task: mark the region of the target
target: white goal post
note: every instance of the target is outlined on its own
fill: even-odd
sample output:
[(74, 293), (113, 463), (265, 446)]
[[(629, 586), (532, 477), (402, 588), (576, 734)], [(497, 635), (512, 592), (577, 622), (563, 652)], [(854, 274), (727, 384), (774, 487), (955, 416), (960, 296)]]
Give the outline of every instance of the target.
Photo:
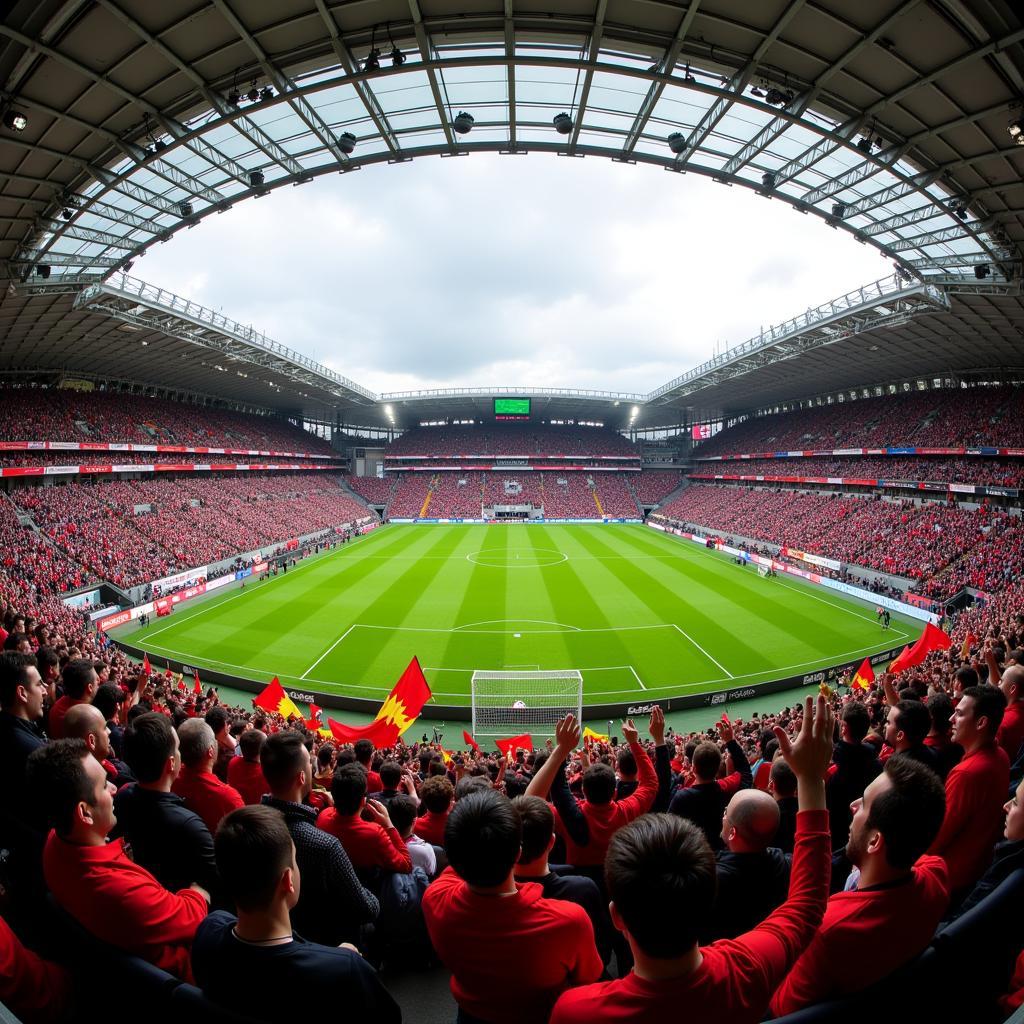
[(474, 670), (471, 682), (472, 730), (475, 738), (505, 738), (525, 733), (553, 736), (556, 722), (571, 711), (580, 722), (582, 714), (582, 674), (577, 670), (533, 671), (492, 671)]

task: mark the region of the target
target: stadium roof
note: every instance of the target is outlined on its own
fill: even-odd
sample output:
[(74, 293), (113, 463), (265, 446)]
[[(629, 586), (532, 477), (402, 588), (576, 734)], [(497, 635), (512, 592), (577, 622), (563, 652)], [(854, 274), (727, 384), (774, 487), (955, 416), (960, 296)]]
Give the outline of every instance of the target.
[[(322, 416), (333, 408), (349, 422), (381, 422), (383, 411), (368, 391), (239, 325), (218, 324), (148, 299), (121, 271), (153, 245), (241, 201), (324, 174), (354, 171), (365, 164), (478, 151), (543, 152), (650, 163), (675, 173), (696, 173), (761, 192), (882, 249), (914, 283), (889, 312), (848, 319), (835, 338), (777, 344), (754, 341), (656, 394), (642, 421), (678, 422), (680, 411), (742, 409), (827, 388), (859, 385), (903, 375), (1008, 366), (1022, 318), (1018, 293), (1024, 237), (1024, 27), (1014, 5), (996, 0), (875, 0), (857, 4), (800, 0), (544, 0), (375, 0), (371, 3), (287, 0), (265, 5), (226, 0), (22, 0), (0, 24), (0, 139), (0, 256), (11, 284), (0, 312), (1, 368), (93, 370), (181, 387)], [(425, 413), (439, 396), (402, 399)], [(581, 408), (597, 409), (603, 400), (576, 396)], [(969, 347), (949, 343), (968, 328)]]

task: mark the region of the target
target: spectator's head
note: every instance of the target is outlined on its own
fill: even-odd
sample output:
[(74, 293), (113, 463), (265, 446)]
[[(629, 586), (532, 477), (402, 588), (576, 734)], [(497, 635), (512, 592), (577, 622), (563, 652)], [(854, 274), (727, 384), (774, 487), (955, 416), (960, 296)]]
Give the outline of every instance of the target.
[(60, 658), (58, 653), (52, 646), (41, 645), (36, 652), (36, 656), (39, 670), (44, 682), (48, 684), (58, 678), (60, 674)]
[(774, 795), (779, 800), (796, 796), (797, 788), (797, 780), (795, 774), (790, 766), (782, 757), (778, 757), (772, 762), (769, 779), (769, 789)]
[(237, 743), (230, 730), (231, 720), (229, 714), (223, 707), (215, 706), (206, 711), (204, 719), (213, 731), (218, 748), (228, 755), (234, 755)]
[(42, 718), (46, 688), (36, 664), (36, 660), (33, 656), (5, 650), (0, 656), (0, 707), (7, 713), (34, 723)]
[(886, 743), (897, 752), (909, 750), (922, 744), (931, 727), (931, 716), (927, 707), (918, 700), (900, 700), (890, 711), (886, 722), (884, 739)]
[(710, 742), (702, 742), (694, 749), (691, 762), (696, 779), (698, 783), (714, 782), (718, 775), (722, 761), (721, 752), (717, 744)]
[(778, 829), (780, 818), (778, 804), (768, 793), (755, 789), (746, 789), (738, 792), (732, 796), (723, 814), (721, 837), (728, 849), (734, 852), (762, 852), (770, 846)]
[(217, 743), (212, 728), (202, 719), (193, 718), (187, 720), (179, 727), (180, 753), (182, 764), (191, 770), (200, 771), (210, 771), (217, 757)]
[(863, 870), (872, 861), (898, 872), (908, 871), (931, 844), (941, 827), (945, 812), (945, 792), (941, 781), (931, 769), (905, 754), (894, 754), (885, 763), (884, 771), (868, 785), (862, 798), (851, 805), (853, 813), (846, 853), (851, 862)]
[(460, 800), (470, 793), (480, 789), (489, 789), (493, 788), (489, 780), (489, 776), (463, 776), (457, 783), (454, 790), (454, 794), (456, 801)]
[(412, 835), (417, 815), (418, 807), (414, 799), (407, 794), (401, 793), (391, 799), (388, 803), (387, 808), (393, 825), (403, 839), (407, 839)]
[(525, 867), (541, 861), (546, 865), (548, 855), (554, 843), (554, 816), (551, 808), (547, 801), (537, 796), (519, 796), (512, 801), (512, 806), (520, 817), (522, 829), (520, 864)]
[(98, 678), (93, 662), (86, 659), (75, 659), (66, 664), (62, 673), (62, 681), (65, 694), (73, 700), (80, 700), (91, 701), (99, 685)]
[(279, 810), (262, 804), (237, 809), (228, 814), (219, 825), (215, 839), (215, 853), (218, 871), (228, 895), (240, 913), (265, 913), (273, 911), (282, 904), (290, 911), (298, 902), (300, 890), (300, 876), (293, 842), (284, 818)]
[(619, 830), (611, 840), (605, 863), (605, 879), (609, 895), (612, 920), (636, 948), (651, 957), (665, 959), (678, 957), (696, 945), (698, 933), (711, 917), (716, 893), (716, 868), (714, 855), (701, 829), (690, 821), (671, 814), (646, 814)]
[(449, 815), (445, 827), (445, 847), (450, 865), (469, 886), (485, 889), (493, 889), (510, 883), (514, 867), (520, 856), (522, 829), (519, 816), (508, 799), (492, 789), (472, 793), (457, 803)]
[(342, 766), (335, 771), (331, 783), (331, 793), (337, 813), (346, 816), (357, 814), (365, 804), (367, 788), (367, 775), (365, 770), (359, 763)]
[(240, 736), (238, 741), (239, 749), (244, 760), (259, 764), (261, 751), (266, 739), (266, 735), (257, 729), (246, 729)]
[(588, 802), (598, 805), (609, 804), (614, 797), (616, 786), (616, 778), (615, 773), (609, 765), (602, 763), (596, 763), (587, 768), (583, 775), (582, 782), (583, 793)]
[(110, 757), (111, 751), (109, 730), (104, 715), (92, 704), (76, 704), (69, 709), (64, 720), (65, 737), (82, 739), (96, 759), (101, 762)]
[(948, 736), (951, 728), (951, 721), (953, 710), (953, 704), (949, 697), (943, 690), (929, 697), (926, 704), (931, 720), (930, 732), (938, 736)]
[(1007, 814), (1004, 831), (1004, 835), (1007, 840), (1016, 842), (1024, 840), (1024, 779), (1016, 788), (1012, 797), (1004, 806), (1003, 811)]
[(358, 762), (368, 769), (371, 764), (375, 749), (373, 743), (368, 739), (363, 738), (356, 741), (354, 745), (354, 752)]
[(970, 752), (994, 740), (1005, 711), (1006, 701), (999, 687), (984, 685), (965, 688), (954, 710), (952, 720), (953, 724), (952, 739), (963, 747), (965, 751)]
[(317, 753), (317, 772), (321, 774), (325, 774), (333, 771), (337, 752), (335, 746), (331, 743), (325, 743), (319, 749)]
[(117, 710), (124, 698), (123, 692), (118, 684), (107, 682), (98, 687), (92, 701), (92, 706), (98, 709), (108, 722), (113, 720), (117, 714)]
[(81, 739), (65, 739), (52, 742), (34, 751), (26, 761), (28, 791), (44, 810), (48, 822), (61, 837), (77, 845), (102, 845), (116, 822), (113, 810), (114, 786), (108, 782), (103, 768)]
[(312, 781), (310, 754), (299, 733), (289, 730), (271, 735), (262, 747), (260, 761), (265, 779), (273, 797), (300, 803), (310, 792)]
[(3, 647), (5, 651), (20, 653), (30, 653), (32, 649), (31, 641), (25, 632), (16, 631), (10, 633), (5, 639), (3, 643)]
[(1015, 664), (1007, 669), (1002, 675), (999, 686), (1008, 706), (1024, 698), (1024, 667)]
[(638, 769), (636, 759), (629, 747), (619, 750), (617, 757), (617, 767), (618, 775), (620, 779), (632, 781), (636, 778)]
[(179, 741), (178, 735), (165, 715), (155, 712), (148, 712), (135, 717), (126, 728), (124, 736), (124, 757), (136, 778), (140, 784), (168, 791), (180, 772)]
[(866, 706), (858, 702), (851, 702), (845, 706), (842, 713), (841, 736), (844, 741), (851, 744), (860, 744), (867, 735), (870, 728), (870, 715)]
[(430, 776), (423, 784), (420, 795), (421, 803), (425, 810), (437, 814), (447, 813), (452, 807), (454, 800), (454, 788), (449, 780), (443, 776)]
[(958, 700), (966, 689), (978, 686), (980, 682), (979, 674), (974, 668), (968, 667), (962, 667), (954, 673), (953, 686), (953, 693), (954, 701)]
[(393, 760), (388, 760), (382, 764), (379, 773), (382, 785), (385, 790), (396, 790), (401, 780), (402, 772), (401, 764)]

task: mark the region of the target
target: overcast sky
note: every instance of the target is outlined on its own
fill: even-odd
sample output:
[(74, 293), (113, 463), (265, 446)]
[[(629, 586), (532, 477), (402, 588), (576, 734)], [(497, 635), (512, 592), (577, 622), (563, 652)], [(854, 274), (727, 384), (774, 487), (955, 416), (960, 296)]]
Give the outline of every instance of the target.
[(892, 272), (878, 251), (778, 202), (692, 174), (682, 175), (604, 160), (478, 154), (454, 159), (431, 158), (328, 177), (243, 203), (150, 251), (132, 274), (211, 306), (379, 392), (425, 387), (514, 385), (579, 387), (646, 392), (711, 356), (716, 348), (740, 343), (761, 329)]

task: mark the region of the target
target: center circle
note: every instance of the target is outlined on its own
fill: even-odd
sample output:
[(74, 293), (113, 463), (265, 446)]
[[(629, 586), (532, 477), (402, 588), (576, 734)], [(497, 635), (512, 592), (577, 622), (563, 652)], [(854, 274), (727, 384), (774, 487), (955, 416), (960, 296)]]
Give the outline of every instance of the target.
[(514, 569), (541, 568), (559, 564), (568, 560), (568, 554), (552, 549), (516, 549), (494, 548), (480, 550), (466, 555), (467, 560), (485, 567)]

